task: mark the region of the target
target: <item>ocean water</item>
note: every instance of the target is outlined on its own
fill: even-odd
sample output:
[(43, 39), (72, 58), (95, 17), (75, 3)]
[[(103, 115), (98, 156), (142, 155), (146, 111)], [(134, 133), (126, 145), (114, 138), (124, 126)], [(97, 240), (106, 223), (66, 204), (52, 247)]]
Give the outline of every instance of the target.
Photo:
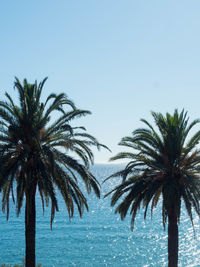
[[(163, 230), (160, 204), (153, 213), (153, 219), (148, 213), (146, 221), (144, 221), (142, 209), (137, 215), (134, 230), (130, 230), (130, 215), (123, 221), (121, 221), (118, 214), (114, 214), (114, 208), (110, 208), (110, 198), (103, 199), (103, 197), (99, 200), (92, 194), (88, 196), (89, 212), (85, 211), (83, 217), (80, 219), (76, 211), (74, 218), (69, 221), (65, 206), (59, 195), (59, 210), (56, 214), (52, 232), (50, 229), (50, 208), (46, 208), (43, 216), (41, 201), (38, 196), (37, 199), (36, 249), (37, 261), (44, 267), (89, 266), (87, 267), (110, 266), (118, 267), (125, 266), (146, 267), (155, 266), (159, 267), (163, 266), (167, 266), (167, 232)], [(10, 217), (7, 223), (5, 214), (0, 213), (0, 263), (5, 262), (9, 264), (20, 263), (25, 253), (24, 222), (24, 208), (19, 217), (16, 217), (15, 207), (11, 205)], [(200, 232), (199, 219), (194, 214), (194, 220), (196, 236), (195, 239), (192, 227), (189, 218), (186, 214), (184, 205), (182, 209), (181, 222), (179, 228), (179, 266), (200, 266)], [(100, 182), (112, 173), (120, 169), (121, 165), (94, 165), (92, 171)], [(117, 182), (117, 178), (102, 185), (102, 195), (109, 191)]]

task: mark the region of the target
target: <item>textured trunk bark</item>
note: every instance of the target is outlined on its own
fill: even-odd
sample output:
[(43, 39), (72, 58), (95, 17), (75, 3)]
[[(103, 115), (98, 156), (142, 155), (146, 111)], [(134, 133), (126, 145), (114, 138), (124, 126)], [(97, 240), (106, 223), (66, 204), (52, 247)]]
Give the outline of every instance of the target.
[(170, 212), (168, 216), (168, 267), (177, 267), (178, 265), (178, 225), (177, 216), (174, 207), (173, 207)]
[[(26, 245), (26, 249), (25, 266), (28, 267), (35, 267), (35, 238), (36, 230), (35, 232), (36, 220), (36, 216), (35, 197), (35, 193), (34, 191), (32, 196), (31, 196), (27, 194), (26, 197), (25, 217), (25, 233)], [(30, 202), (30, 206), (29, 204)]]

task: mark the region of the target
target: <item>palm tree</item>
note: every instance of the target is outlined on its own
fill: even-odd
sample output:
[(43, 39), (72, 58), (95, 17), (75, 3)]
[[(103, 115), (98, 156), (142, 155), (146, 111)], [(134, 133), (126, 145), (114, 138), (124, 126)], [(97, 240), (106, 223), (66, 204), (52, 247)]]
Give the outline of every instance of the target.
[(162, 216), (164, 230), (167, 221), (168, 223), (168, 267), (176, 267), (178, 263), (178, 225), (180, 220), (182, 200), (184, 203), (193, 226), (192, 208), (200, 216), (200, 209), (199, 203), (200, 195), (199, 182), (200, 174), (200, 151), (197, 145), (200, 140), (200, 131), (196, 132), (188, 141), (188, 135), (193, 127), (200, 121), (196, 120), (189, 124), (187, 114), (184, 110), (179, 114), (176, 109), (173, 115), (167, 113), (165, 117), (160, 113), (151, 112), (158, 130), (157, 132), (150, 123), (143, 119), (141, 121), (148, 127), (138, 129), (133, 132), (131, 136), (122, 138), (119, 145), (124, 146), (129, 149), (129, 152), (122, 152), (111, 158), (111, 160), (128, 159), (129, 162), (124, 169), (111, 175), (108, 179), (115, 177), (122, 177), (122, 182), (111, 191), (106, 196), (112, 193), (111, 204), (113, 206), (120, 200), (115, 212), (120, 214), (122, 221), (126, 216), (130, 208), (131, 222), (131, 226), (133, 227), (136, 215), (141, 205), (144, 209), (144, 218), (145, 220), (149, 204), (151, 207), (151, 214), (156, 206), (160, 198), (162, 199)]
[[(45, 102), (41, 102), (41, 94), (46, 78), (40, 83), (29, 84), (25, 78), (22, 85), (16, 77), (14, 86), (17, 90), (19, 101), (18, 105), (12, 99), (10, 95), (6, 93), (7, 101), (0, 101), (0, 191), (2, 194), (2, 210), (7, 212), (7, 220), (9, 216), (9, 196), (11, 195), (17, 206), (17, 216), (20, 213), (25, 196), (25, 226), (26, 248), (26, 258), (25, 256), (26, 267), (35, 267), (35, 239), (36, 217), (35, 197), (37, 190), (40, 195), (43, 207), (51, 201), (51, 229), (55, 213), (58, 209), (58, 204), (55, 190), (59, 190), (65, 202), (70, 219), (74, 213), (74, 206), (77, 206), (80, 217), (85, 209), (88, 210), (87, 200), (78, 185), (78, 180), (82, 180), (89, 194), (92, 189), (99, 198), (100, 194), (100, 187), (98, 182), (89, 170), (89, 166), (93, 161), (93, 153), (90, 147), (94, 146), (98, 148), (106, 146), (101, 144), (92, 136), (87, 133), (84, 127), (72, 127), (70, 124), (73, 119), (90, 114), (90, 111), (79, 110), (65, 94), (50, 94), (47, 98)], [(52, 121), (52, 116), (57, 119)], [(14, 193), (16, 187), (16, 198)]]

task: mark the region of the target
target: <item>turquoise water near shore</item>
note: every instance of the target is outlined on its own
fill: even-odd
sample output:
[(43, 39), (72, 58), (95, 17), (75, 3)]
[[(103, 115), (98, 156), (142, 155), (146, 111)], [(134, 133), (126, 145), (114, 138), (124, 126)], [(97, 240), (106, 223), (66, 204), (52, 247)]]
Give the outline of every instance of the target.
[[(92, 194), (88, 196), (89, 212), (85, 211), (83, 216), (80, 220), (76, 211), (74, 218), (70, 222), (62, 199), (58, 195), (59, 201), (59, 207), (60, 211), (56, 213), (55, 220), (53, 224), (53, 231), (50, 230), (50, 208), (46, 208), (43, 216), (42, 208), (40, 199), (37, 196), (37, 217), (36, 244), (37, 262), (42, 263), (43, 267), (90, 266), (88, 267), (111, 266), (117, 267), (126, 266), (147, 267), (154, 266), (158, 267), (167, 266), (167, 232), (163, 230), (162, 224), (161, 211), (159, 207), (154, 211), (153, 218), (148, 214), (147, 218), (144, 222), (142, 211), (138, 214), (133, 232), (130, 229), (130, 218), (128, 215), (125, 221), (121, 221), (118, 215), (114, 214), (114, 208), (110, 208), (110, 198), (98, 199)], [(11, 205), (10, 217), (7, 223), (5, 214), (0, 213), (0, 263), (5, 262), (9, 264), (19, 263), (20, 264), (25, 252), (24, 223), (24, 208), (18, 218), (15, 214), (15, 207)], [(194, 215), (196, 238), (194, 239), (193, 230), (189, 218), (186, 214), (184, 206), (183, 206), (180, 225), (179, 250), (179, 266), (188, 267), (196, 267), (200, 266), (200, 230), (199, 219)], [(100, 164), (92, 167), (93, 172), (100, 181), (122, 167), (119, 165), (104, 165)], [(102, 195), (109, 191), (117, 182), (116, 178), (102, 185)]]

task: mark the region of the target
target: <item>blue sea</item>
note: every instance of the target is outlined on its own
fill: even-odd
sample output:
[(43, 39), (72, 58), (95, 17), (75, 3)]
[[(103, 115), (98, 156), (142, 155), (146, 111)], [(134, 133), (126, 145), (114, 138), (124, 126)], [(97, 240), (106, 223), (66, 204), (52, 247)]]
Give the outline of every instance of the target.
[[(119, 215), (114, 213), (114, 208), (110, 207), (110, 198), (105, 198), (98, 199), (92, 194), (88, 196), (89, 212), (85, 211), (83, 217), (79, 219), (78, 212), (70, 222), (69, 220), (66, 209), (61, 197), (58, 194), (59, 204), (59, 212), (56, 213), (52, 232), (50, 229), (50, 207), (45, 209), (45, 212), (43, 216), (41, 201), (38, 195), (37, 198), (36, 248), (37, 262), (42, 264), (43, 267), (48, 267), (85, 266), (89, 267), (110, 266), (118, 267), (125, 266), (145, 267), (156, 266), (158, 267), (167, 266), (167, 232), (163, 230), (162, 223), (161, 208), (161, 202), (155, 210), (151, 220), (150, 212), (144, 222), (142, 209), (137, 215), (134, 230), (130, 230), (130, 215), (123, 221), (120, 220)], [(7, 223), (5, 214), (0, 213), (0, 263), (15, 264), (20, 264), (25, 253), (24, 220), (24, 207), (19, 217), (16, 217), (15, 206), (11, 205), (10, 217)], [(200, 266), (200, 232), (199, 219), (194, 214), (194, 220), (196, 237), (194, 239), (194, 233), (189, 218), (186, 213), (183, 205), (180, 225), (179, 242), (179, 266)], [(95, 165), (91, 169), (100, 182), (112, 173), (120, 169), (121, 165)], [(118, 183), (118, 179), (113, 179), (102, 185), (102, 196)]]

